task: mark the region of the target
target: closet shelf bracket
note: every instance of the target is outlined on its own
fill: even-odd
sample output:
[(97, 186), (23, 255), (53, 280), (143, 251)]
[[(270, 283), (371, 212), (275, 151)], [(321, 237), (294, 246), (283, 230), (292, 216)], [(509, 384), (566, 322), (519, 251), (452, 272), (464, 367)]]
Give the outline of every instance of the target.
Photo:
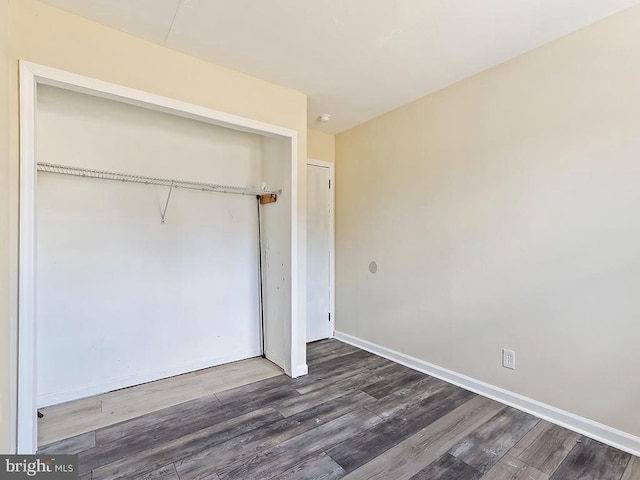
[(164, 207), (163, 211), (161, 215), (161, 223), (165, 225), (165, 219), (167, 210), (171, 196), (175, 183), (172, 182), (170, 186), (166, 201)]

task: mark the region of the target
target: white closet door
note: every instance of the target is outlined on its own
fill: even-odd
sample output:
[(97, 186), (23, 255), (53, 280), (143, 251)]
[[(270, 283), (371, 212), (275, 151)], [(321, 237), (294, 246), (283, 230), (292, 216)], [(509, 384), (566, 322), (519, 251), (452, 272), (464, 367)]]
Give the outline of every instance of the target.
[(307, 206), (308, 211), (307, 220), (307, 342), (331, 337), (330, 300), (330, 260), (331, 232), (330, 223), (331, 219), (330, 206), (330, 168), (308, 165), (307, 172)]

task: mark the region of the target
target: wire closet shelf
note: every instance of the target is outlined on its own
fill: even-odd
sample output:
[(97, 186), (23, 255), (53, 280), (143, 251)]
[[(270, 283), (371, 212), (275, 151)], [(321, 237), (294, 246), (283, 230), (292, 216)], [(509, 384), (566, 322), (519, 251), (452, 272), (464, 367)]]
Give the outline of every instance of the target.
[(75, 176), (144, 184), (164, 186), (171, 188), (179, 188), (232, 194), (256, 196), (271, 195), (277, 195), (279, 192), (273, 190), (208, 183), (169, 179), (100, 170), (40, 162), (37, 165), (38, 171), (59, 174), (71, 175)]

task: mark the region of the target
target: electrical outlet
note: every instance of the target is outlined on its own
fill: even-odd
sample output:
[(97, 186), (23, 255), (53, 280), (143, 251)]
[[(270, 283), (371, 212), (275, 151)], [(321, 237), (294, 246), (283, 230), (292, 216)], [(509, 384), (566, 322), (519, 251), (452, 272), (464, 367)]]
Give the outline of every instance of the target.
[(515, 351), (504, 349), (503, 350), (503, 367), (515, 370)]

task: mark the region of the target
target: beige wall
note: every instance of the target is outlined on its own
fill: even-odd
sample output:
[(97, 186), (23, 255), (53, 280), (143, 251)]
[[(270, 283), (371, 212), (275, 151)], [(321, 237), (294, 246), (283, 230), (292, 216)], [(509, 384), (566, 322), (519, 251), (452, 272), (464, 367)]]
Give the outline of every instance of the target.
[[(348, 333), (589, 418), (640, 436), (640, 385), (638, 381), (640, 324), (640, 122), (640, 7), (636, 7), (337, 136), (337, 330)], [(501, 348), (516, 350), (517, 371), (501, 368)], [(372, 276), (367, 269), (370, 261), (378, 262), (378, 273)]]
[(9, 366), (12, 362), (11, 334), (9, 329), (10, 305), (9, 296), (10, 274), (9, 233), (6, 227), (9, 223), (9, 95), (8, 34), (7, 30), (8, 18), (8, 0), (0, 0), (0, 367), (0, 422), (0, 452), (10, 451), (13, 443), (13, 428), (10, 420), (11, 412), (15, 407), (15, 403), (9, 393), (9, 388), (12, 370)]
[[(298, 153), (300, 190), (298, 204), (301, 222), (299, 232), (300, 245), (304, 246), (306, 228), (304, 222), (306, 206), (306, 170), (304, 166), (306, 162), (306, 97), (297, 92), (180, 54), (50, 7), (35, 0), (9, 0), (9, 51), (11, 146), (9, 159), (0, 141), (0, 263), (0, 340), (5, 343), (15, 322), (17, 273), (18, 113), (18, 89), (17, 78), (18, 58), (135, 88), (297, 130), (299, 135)], [(4, 347), (0, 359), (0, 397), (2, 401), (2, 430), (0, 434), (0, 451), (7, 451), (9, 438), (8, 413), (5, 407), (9, 394), (5, 377), (14, 368), (8, 364), (9, 358)], [(304, 278), (305, 267), (304, 248), (300, 248), (299, 275)], [(0, 93), (0, 117), (6, 111), (4, 94)], [(300, 314), (304, 315), (305, 301), (303, 290), (300, 299)], [(1, 0), (0, 19), (5, 20), (5, 0)], [(2, 75), (6, 72), (4, 60), (0, 57)], [(4, 52), (4, 38), (0, 36), (0, 51)], [(10, 273), (10, 285), (7, 289), (6, 271)], [(0, 32), (4, 35), (7, 29), (1, 24)]]
[(307, 154), (308, 158), (334, 163), (335, 161), (335, 135), (329, 134), (308, 128), (307, 133)]

